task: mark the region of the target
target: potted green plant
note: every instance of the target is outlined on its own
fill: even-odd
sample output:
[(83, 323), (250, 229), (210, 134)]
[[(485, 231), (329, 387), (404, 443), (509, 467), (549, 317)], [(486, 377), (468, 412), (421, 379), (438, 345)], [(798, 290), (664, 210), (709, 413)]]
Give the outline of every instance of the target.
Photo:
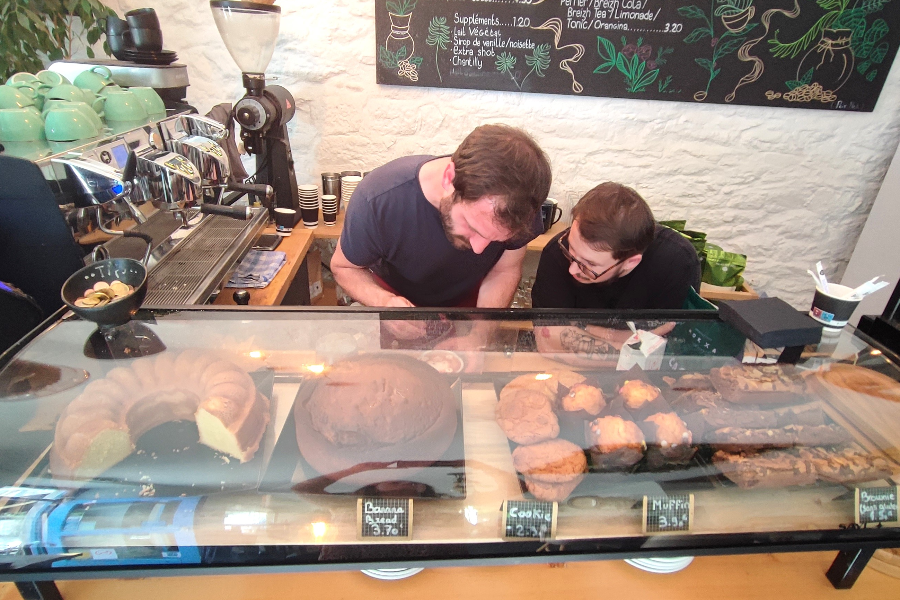
[[(77, 42), (84, 43), (88, 57), (94, 58), (95, 54), (92, 47), (104, 36), (106, 17), (116, 13), (99, 0), (3, 0), (0, 5), (0, 82), (19, 71), (35, 72), (44, 68), (44, 62), (71, 58), (73, 49)], [(105, 39), (102, 47), (106, 55), (111, 53)]]

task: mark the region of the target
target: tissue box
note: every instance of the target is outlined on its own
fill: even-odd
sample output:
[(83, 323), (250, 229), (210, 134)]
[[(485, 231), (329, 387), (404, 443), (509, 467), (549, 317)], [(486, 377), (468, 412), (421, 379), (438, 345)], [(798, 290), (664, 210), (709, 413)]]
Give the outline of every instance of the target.
[(661, 366), (666, 345), (666, 339), (648, 331), (639, 330), (628, 339), (621, 349), (617, 366), (617, 370), (629, 370), (635, 365), (645, 370), (658, 370)]

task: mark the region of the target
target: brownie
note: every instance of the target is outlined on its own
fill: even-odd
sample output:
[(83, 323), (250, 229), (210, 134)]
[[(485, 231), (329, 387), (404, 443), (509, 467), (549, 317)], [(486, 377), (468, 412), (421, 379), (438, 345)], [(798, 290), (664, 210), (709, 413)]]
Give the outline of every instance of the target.
[(821, 448), (805, 448), (799, 450), (799, 455), (810, 462), (819, 478), (832, 483), (847, 484), (875, 481), (892, 476), (897, 468), (882, 456), (876, 455), (850, 448), (845, 448), (834, 450), (828, 450)]
[(732, 453), (718, 451), (713, 456), (713, 462), (723, 475), (743, 489), (770, 488), (809, 485), (816, 481), (816, 471), (807, 460), (802, 460), (789, 450), (772, 450), (756, 454)]

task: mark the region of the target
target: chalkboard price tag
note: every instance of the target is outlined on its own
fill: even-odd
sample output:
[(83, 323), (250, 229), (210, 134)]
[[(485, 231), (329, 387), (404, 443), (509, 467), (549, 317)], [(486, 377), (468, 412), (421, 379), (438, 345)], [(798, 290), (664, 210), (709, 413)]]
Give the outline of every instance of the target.
[(503, 537), (510, 539), (534, 539), (543, 540), (555, 537), (557, 522), (558, 503), (554, 502), (540, 501), (528, 501), (510, 500), (504, 502), (502, 507), (503, 517)]
[(900, 525), (900, 506), (898, 506), (898, 486), (884, 486), (882, 487), (859, 488), (855, 489), (855, 520), (857, 524), (862, 525), (869, 523), (877, 523), (894, 526)]
[(642, 529), (643, 533), (667, 533), (688, 532), (692, 530), (694, 513), (694, 494), (684, 494), (682, 495), (658, 496), (643, 496), (643, 508)]
[(407, 540), (411, 539), (413, 522), (413, 499), (383, 498), (359, 498), (357, 504), (358, 537), (362, 539)]

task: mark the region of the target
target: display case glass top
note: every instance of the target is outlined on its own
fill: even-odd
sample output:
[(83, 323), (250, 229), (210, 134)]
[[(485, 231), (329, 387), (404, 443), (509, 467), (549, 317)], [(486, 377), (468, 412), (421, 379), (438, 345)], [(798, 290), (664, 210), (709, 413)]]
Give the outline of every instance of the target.
[(900, 547), (895, 479), (900, 472), (900, 373), (890, 356), (848, 327), (805, 349), (797, 364), (777, 364), (778, 354), (755, 349), (713, 312), (628, 313), (539, 311), (333, 310), (235, 310), (208, 308), (142, 311), (126, 325), (105, 329), (70, 315), (47, 326), (4, 356), (0, 389), (0, 580), (202, 567), (318, 568), (326, 564), (381, 566), (479, 560), (558, 560), (579, 556), (669, 555), (773, 549)]

